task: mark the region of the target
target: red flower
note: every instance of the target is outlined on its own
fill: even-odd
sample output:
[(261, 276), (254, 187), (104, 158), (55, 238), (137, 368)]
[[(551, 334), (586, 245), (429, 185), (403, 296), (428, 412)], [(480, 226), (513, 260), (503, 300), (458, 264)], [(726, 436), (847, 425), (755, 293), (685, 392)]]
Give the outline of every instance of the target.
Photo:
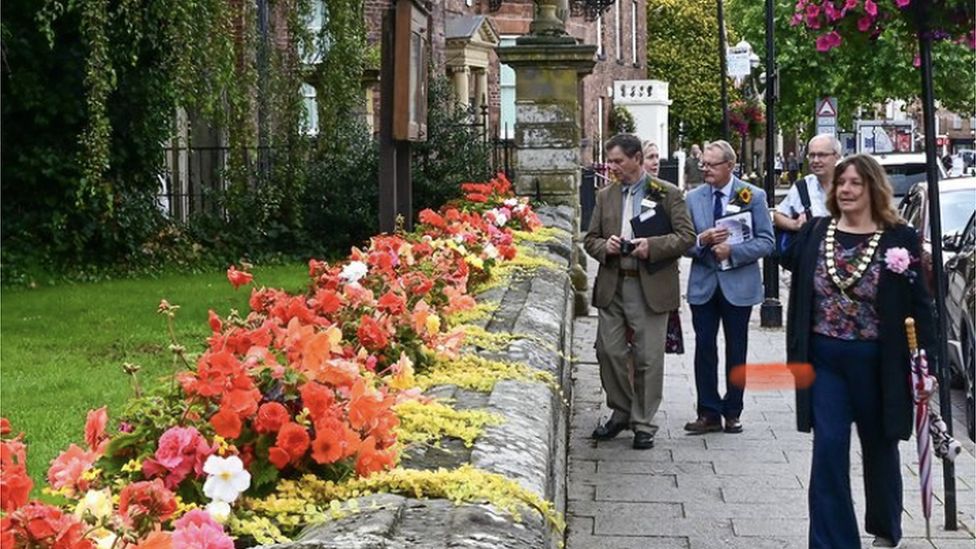
[(356, 463), (356, 471), (359, 476), (367, 476), (372, 473), (386, 469), (391, 468), (395, 465), (396, 453), (394, 446), (381, 451), (377, 446), (377, 440), (372, 436), (368, 436), (362, 443), (360, 447)]
[(258, 402), (261, 397), (260, 391), (254, 388), (246, 389), (234, 389), (224, 394), (221, 400), (221, 408), (231, 410), (238, 414), (242, 418), (248, 418), (257, 413), (258, 407)]
[(334, 290), (328, 289), (320, 289), (315, 294), (315, 298), (316, 308), (322, 313), (327, 315), (335, 312), (341, 308), (342, 303), (338, 295)]
[(102, 452), (97, 449), (107, 440), (105, 432), (108, 419), (107, 412), (107, 407), (103, 406), (97, 410), (90, 410), (87, 415), (85, 430), (85, 438), (90, 450)]
[(276, 432), (290, 419), (290, 415), (287, 409), (281, 404), (277, 402), (268, 402), (260, 406), (255, 423), (255, 429), (260, 433), (269, 433)]
[(384, 349), (388, 343), (388, 337), (386, 331), (373, 317), (364, 314), (361, 319), (357, 334), (359, 341), (367, 350), (374, 351)]
[(336, 418), (316, 423), (316, 438), (312, 444), (312, 457), (318, 464), (327, 464), (334, 463), (344, 458), (355, 454), (360, 444), (360, 439), (358, 434)]
[(208, 311), (208, 318), (209, 324), (213, 333), (218, 334), (222, 331), (222, 322), (219, 316), (218, 316), (212, 309)]
[(125, 523), (141, 532), (148, 532), (152, 525), (168, 520), (176, 510), (177, 504), (173, 493), (165, 487), (160, 478), (155, 480), (135, 482), (124, 487), (120, 494), (119, 505), (119, 514)]
[(291, 457), (288, 452), (276, 446), (269, 448), (269, 461), (279, 470), (284, 469), (291, 462)]
[(29, 494), (33, 486), (33, 481), (27, 473), (26, 468), (26, 446), (19, 440), (0, 441), (0, 510), (10, 512), (26, 504), (29, 498)]
[(216, 434), (226, 439), (235, 439), (240, 436), (242, 428), (242, 422), (240, 416), (233, 411), (221, 408), (219, 412), (210, 418), (210, 424), (214, 427)]
[(88, 482), (83, 479), (83, 473), (90, 469), (99, 456), (95, 451), (86, 451), (72, 443), (67, 450), (61, 453), (52, 462), (47, 475), (49, 484), (55, 489), (68, 488), (70, 492), (82, 492), (88, 490)]
[(6, 418), (0, 418), (0, 435), (5, 435), (11, 433), (11, 428), (9, 420)]
[(42, 547), (56, 549), (92, 549), (95, 545), (84, 537), (85, 528), (74, 515), (64, 513), (58, 508), (38, 502), (31, 502), (3, 518), (0, 528), (0, 544), (4, 547)]
[(302, 399), (303, 406), (309, 410), (311, 418), (316, 421), (325, 416), (333, 405), (334, 401), (334, 395), (331, 389), (317, 382), (308, 382), (299, 389)]
[(253, 275), (247, 272), (242, 271), (238, 271), (233, 264), (227, 271), (227, 277), (229, 281), (236, 290), (238, 287), (251, 283), (253, 279)]
[(418, 215), (419, 222), (433, 227), (442, 229), (446, 228), (446, 222), (442, 216), (430, 209), (423, 209)]
[(377, 303), (377, 308), (392, 315), (400, 315), (406, 310), (406, 299), (402, 296), (390, 290), (380, 298)]
[(277, 436), (276, 441), (276, 446), (287, 452), (292, 461), (297, 461), (302, 458), (309, 446), (310, 438), (306, 429), (297, 423), (289, 422), (282, 427)]

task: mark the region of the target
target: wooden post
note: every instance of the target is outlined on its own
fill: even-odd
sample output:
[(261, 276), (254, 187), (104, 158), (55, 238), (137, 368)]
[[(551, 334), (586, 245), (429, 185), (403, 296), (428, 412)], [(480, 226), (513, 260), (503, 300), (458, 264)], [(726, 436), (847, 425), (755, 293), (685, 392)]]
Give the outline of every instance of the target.
[(393, 121), (394, 107), (393, 103), (394, 83), (394, 12), (391, 8), (383, 17), (381, 33), (380, 103), (379, 152), (379, 230), (386, 233), (395, 231), (397, 208), (397, 169), (398, 165), (397, 158), (398, 148), (393, 141)]

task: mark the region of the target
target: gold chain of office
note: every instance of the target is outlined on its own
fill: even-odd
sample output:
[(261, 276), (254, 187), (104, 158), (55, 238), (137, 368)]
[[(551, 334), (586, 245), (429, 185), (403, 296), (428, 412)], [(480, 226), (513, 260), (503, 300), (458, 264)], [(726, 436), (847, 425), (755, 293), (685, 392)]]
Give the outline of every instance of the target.
[(870, 264), (881, 238), (882, 232), (880, 228), (875, 231), (865, 250), (856, 257), (851, 263), (855, 265), (855, 270), (846, 277), (842, 277), (836, 266), (835, 256), (836, 242), (835, 236), (837, 221), (833, 219), (828, 226), (825, 243), (825, 250), (827, 271), (833, 283), (846, 295), (846, 291), (860, 280)]

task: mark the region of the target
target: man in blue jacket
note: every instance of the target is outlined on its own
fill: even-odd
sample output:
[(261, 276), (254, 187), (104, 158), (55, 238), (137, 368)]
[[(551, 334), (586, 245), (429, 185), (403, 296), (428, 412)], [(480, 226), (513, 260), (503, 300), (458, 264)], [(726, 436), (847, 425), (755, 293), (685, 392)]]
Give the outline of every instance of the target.
[[(743, 388), (728, 382), (731, 369), (746, 363), (749, 318), (753, 307), (763, 300), (762, 274), (758, 261), (773, 251), (774, 237), (764, 191), (733, 176), (732, 171), (736, 163), (736, 154), (727, 141), (718, 140), (706, 147), (700, 164), (705, 184), (689, 192), (686, 201), (697, 235), (696, 244), (686, 252), (693, 259), (687, 289), (687, 299), (691, 309), (696, 338), (694, 366), (697, 397), (697, 419), (684, 425), (686, 431), (697, 434), (724, 430), (728, 433), (740, 433), (743, 429), (740, 417), (743, 407)], [(726, 389), (724, 397), (719, 395), (717, 338), (720, 321), (724, 329), (726, 352)], [(741, 224), (751, 224), (749, 237), (745, 237)], [(735, 222), (722, 223), (722, 217), (736, 216)]]

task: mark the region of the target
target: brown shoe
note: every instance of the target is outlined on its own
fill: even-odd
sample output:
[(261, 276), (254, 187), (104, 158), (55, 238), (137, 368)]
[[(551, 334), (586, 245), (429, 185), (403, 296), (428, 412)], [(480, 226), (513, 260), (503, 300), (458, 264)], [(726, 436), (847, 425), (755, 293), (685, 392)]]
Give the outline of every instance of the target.
[(695, 434), (700, 434), (712, 432), (717, 432), (722, 430), (722, 424), (720, 420), (710, 420), (704, 417), (699, 417), (694, 421), (685, 424), (684, 429), (690, 433)]
[(724, 433), (737, 434), (743, 432), (743, 426), (739, 418), (725, 418)]

